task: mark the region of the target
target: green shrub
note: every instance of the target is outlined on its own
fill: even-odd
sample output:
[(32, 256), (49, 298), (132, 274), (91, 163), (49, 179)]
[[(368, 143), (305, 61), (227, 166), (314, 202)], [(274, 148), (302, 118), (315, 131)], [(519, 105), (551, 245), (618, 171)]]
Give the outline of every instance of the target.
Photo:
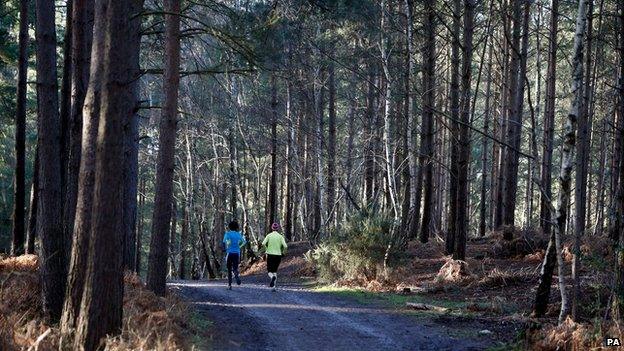
[(395, 265), (398, 259), (397, 250), (397, 238), (395, 234), (395, 228), (392, 219), (377, 215), (361, 215), (352, 217), (347, 222), (337, 228), (323, 241), (314, 249), (306, 255), (306, 259), (312, 262), (316, 267), (320, 280), (327, 282), (333, 282), (339, 279), (364, 279), (368, 280), (377, 279), (384, 273), (386, 269)]

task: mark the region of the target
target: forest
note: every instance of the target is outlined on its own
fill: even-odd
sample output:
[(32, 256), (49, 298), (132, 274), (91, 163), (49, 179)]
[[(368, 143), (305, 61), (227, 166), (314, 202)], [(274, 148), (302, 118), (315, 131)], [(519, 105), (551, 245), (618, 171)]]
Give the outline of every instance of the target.
[[(0, 8), (0, 350), (317, 350), (380, 349), (430, 350), (588, 350), (622, 345), (624, 314), (624, 1), (612, 0), (4, 0)], [(283, 236), (279, 282), (270, 262), (273, 231)], [(228, 232), (243, 235), (233, 264)], [(238, 281), (239, 260), (242, 282), (232, 288), (232, 271)]]

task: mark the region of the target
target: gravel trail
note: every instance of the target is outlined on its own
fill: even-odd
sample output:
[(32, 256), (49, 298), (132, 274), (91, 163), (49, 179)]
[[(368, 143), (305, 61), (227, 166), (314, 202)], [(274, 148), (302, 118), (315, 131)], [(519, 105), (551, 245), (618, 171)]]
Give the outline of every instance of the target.
[(351, 298), (309, 290), (301, 282), (294, 280), (279, 286), (276, 293), (267, 287), (264, 276), (243, 276), (243, 285), (227, 290), (225, 281), (173, 281), (168, 285), (177, 291), (203, 315), (214, 323), (212, 333), (214, 337), (211, 347), (215, 350), (364, 350), (483, 350), (496, 343), (487, 336), (478, 335), (478, 329), (465, 330), (461, 337), (449, 337), (449, 329), (445, 326), (430, 320), (408, 316), (401, 310), (370, 304), (363, 304)]

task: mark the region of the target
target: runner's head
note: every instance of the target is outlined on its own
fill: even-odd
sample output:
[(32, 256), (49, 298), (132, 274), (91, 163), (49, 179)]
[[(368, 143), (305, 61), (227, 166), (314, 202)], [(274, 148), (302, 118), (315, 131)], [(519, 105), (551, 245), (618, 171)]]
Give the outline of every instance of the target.
[(272, 224), (271, 228), (273, 231), (277, 231), (281, 229), (281, 227), (279, 223), (276, 222)]
[(239, 225), (238, 222), (234, 220), (235, 221), (231, 221), (228, 226), (229, 230), (236, 231), (240, 230), (239, 229)]

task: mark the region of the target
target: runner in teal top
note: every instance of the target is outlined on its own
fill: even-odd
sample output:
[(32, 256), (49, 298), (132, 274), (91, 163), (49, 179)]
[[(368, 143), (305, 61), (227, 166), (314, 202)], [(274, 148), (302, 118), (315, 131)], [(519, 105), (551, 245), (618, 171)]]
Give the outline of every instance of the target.
[(223, 243), (226, 253), (226, 264), (228, 272), (228, 289), (232, 290), (232, 273), (234, 273), (237, 285), (242, 284), (239, 275), (239, 271), (240, 255), (241, 249), (246, 243), (244, 236), (239, 231), (239, 224), (235, 221), (231, 221), (228, 226), (229, 231), (224, 234)]

